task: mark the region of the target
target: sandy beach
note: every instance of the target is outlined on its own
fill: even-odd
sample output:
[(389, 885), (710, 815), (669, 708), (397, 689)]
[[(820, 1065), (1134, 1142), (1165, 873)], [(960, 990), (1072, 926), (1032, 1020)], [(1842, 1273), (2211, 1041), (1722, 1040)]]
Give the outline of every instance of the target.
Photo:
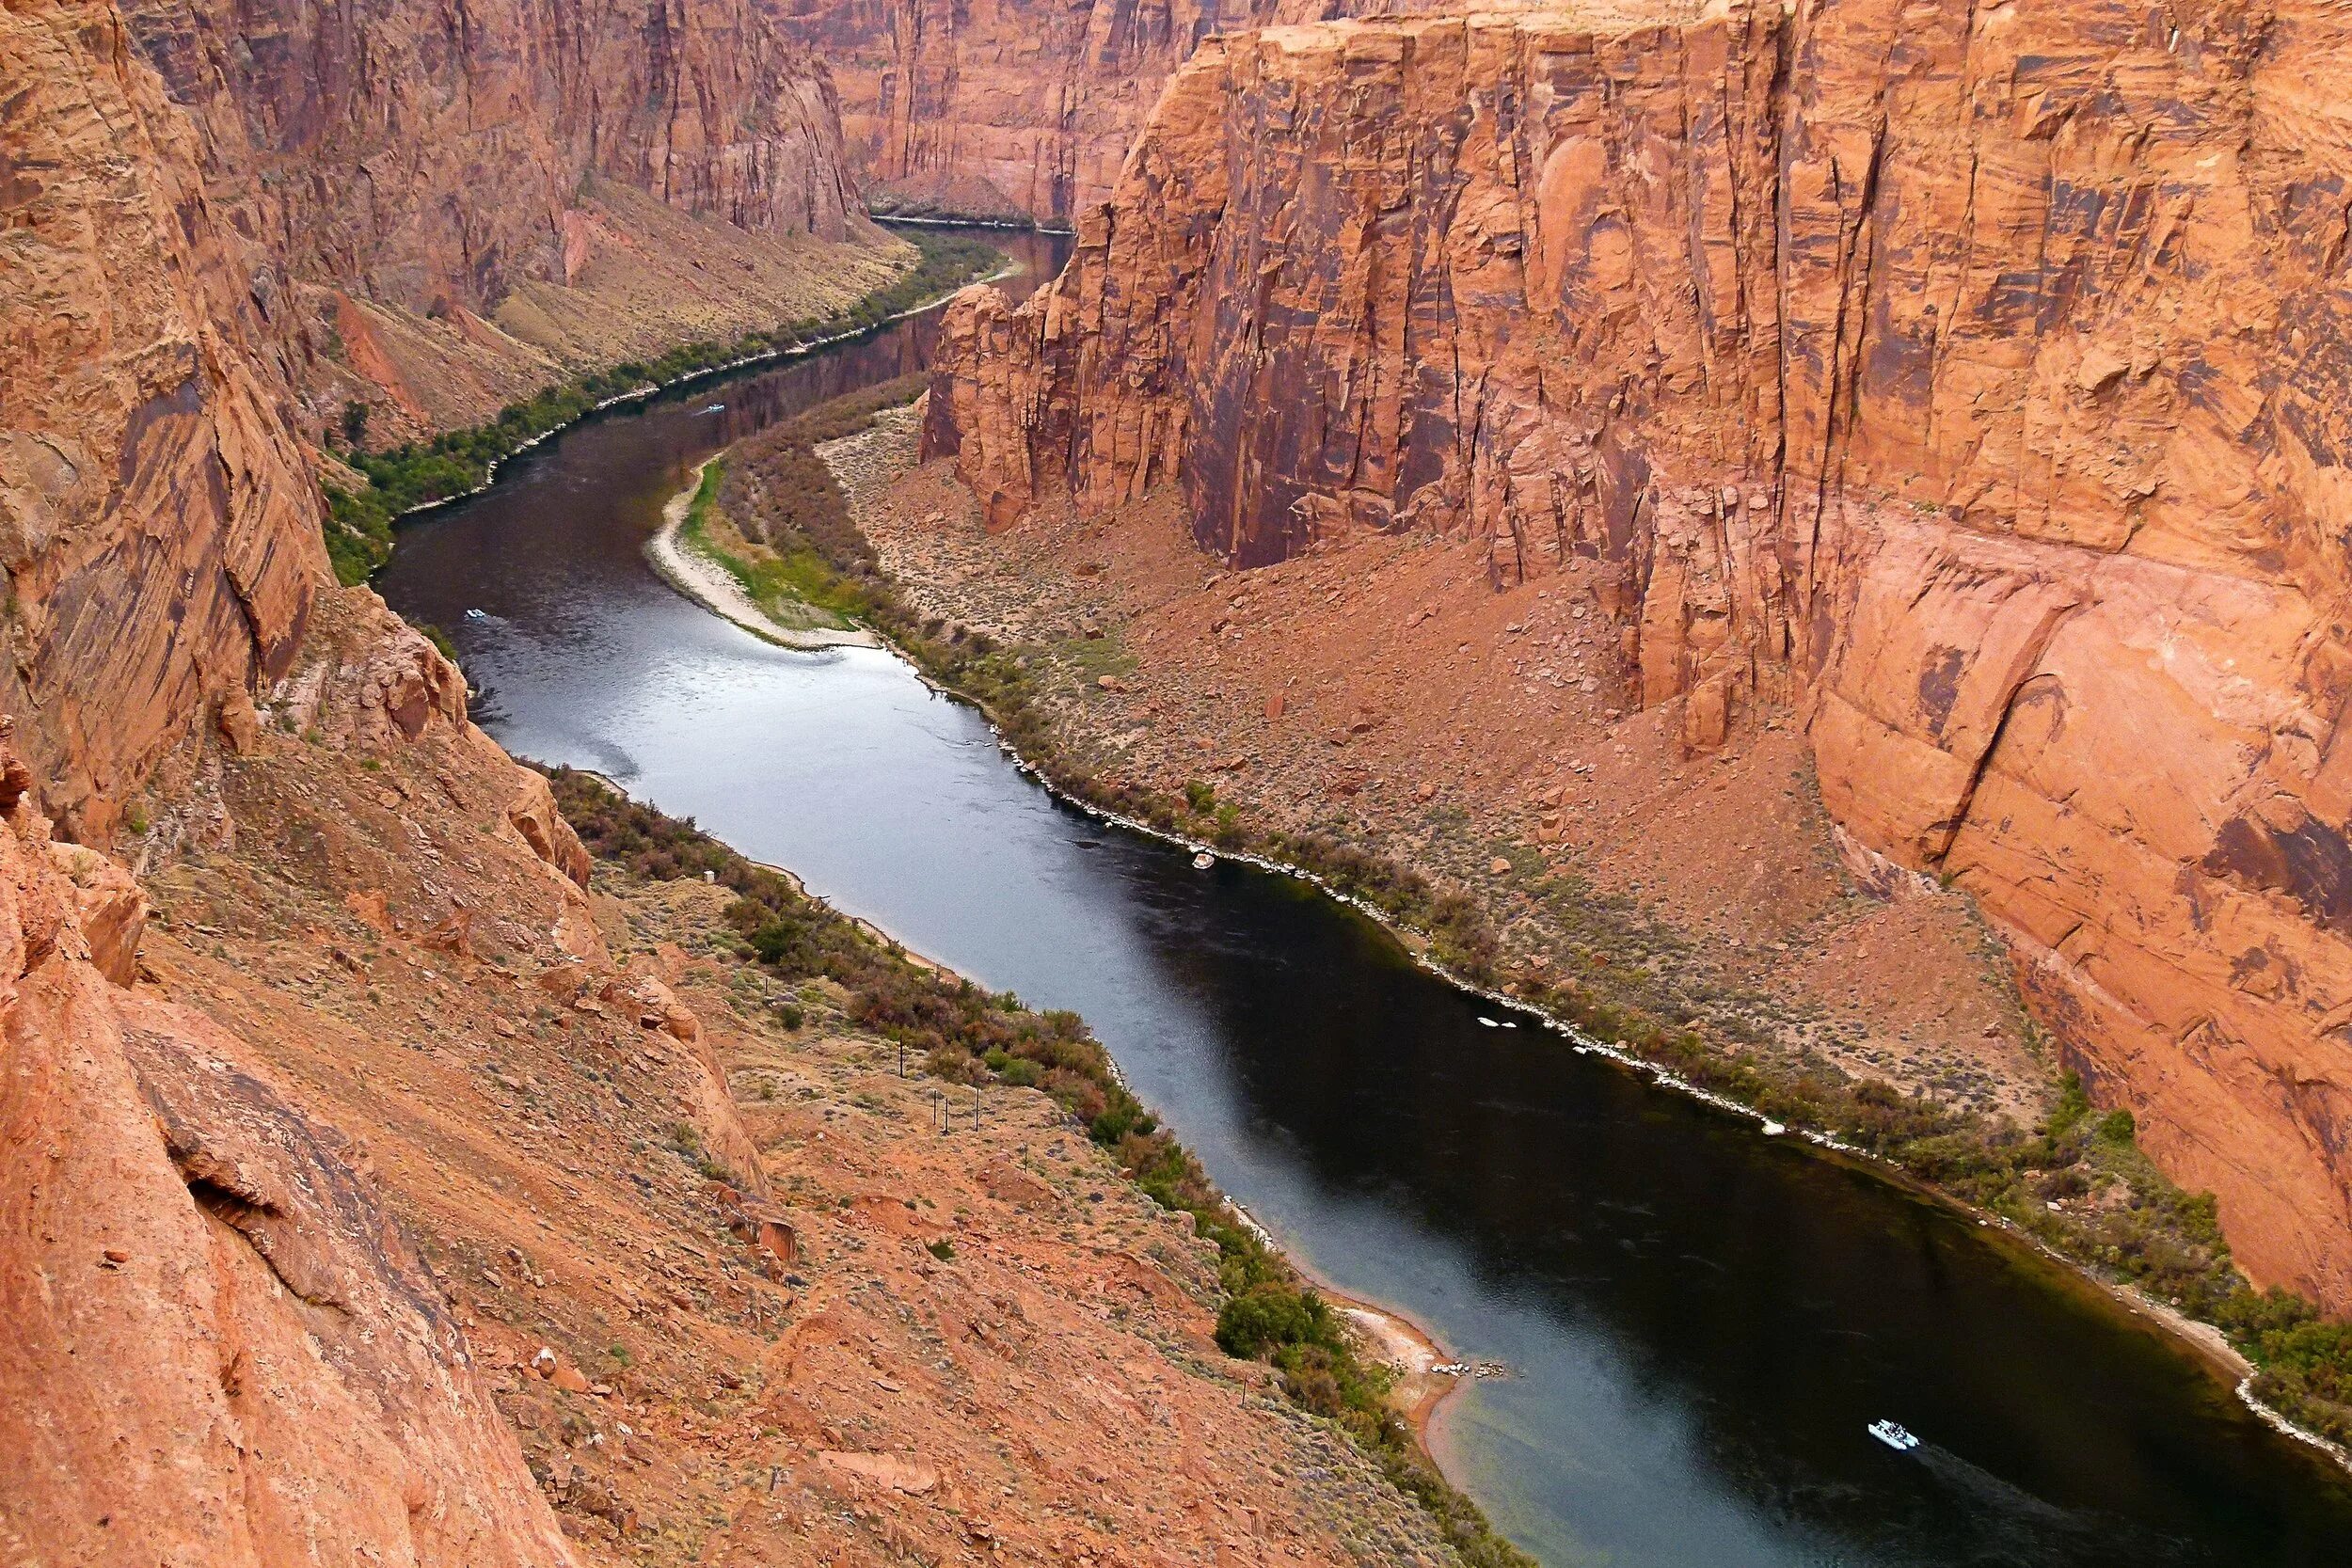
[(1342, 1313), (1361, 1336), (1370, 1357), (1397, 1370), (1391, 1402), (1406, 1422), (1422, 1452), (1437, 1463), (1427, 1439), (1431, 1423), (1444, 1400), (1472, 1374), (1438, 1370), (1458, 1365), (1416, 1322), (1390, 1308), (1356, 1298), (1319, 1281), (1312, 1281), (1314, 1290)]

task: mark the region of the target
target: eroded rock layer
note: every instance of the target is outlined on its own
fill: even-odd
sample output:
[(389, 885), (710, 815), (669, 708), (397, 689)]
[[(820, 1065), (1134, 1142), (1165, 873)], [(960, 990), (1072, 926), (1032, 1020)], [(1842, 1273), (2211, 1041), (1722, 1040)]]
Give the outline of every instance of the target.
[(57, 0), (0, 12), (0, 567), (8, 572), (7, 658), (0, 661), (0, 705), (22, 717), (21, 741), (49, 810), (76, 836), (107, 834), (126, 795), (221, 702), (233, 702), (291, 657), (325, 564), (315, 481), (287, 424), (251, 283), (201, 183), (198, 136), (141, 59), (113, 7)]
[(1310, 22), (1370, 11), (1403, 14), (1444, 8), (1425, 0), (1086, 0), (1074, 6), (1045, 6), (1027, 0), (944, 3), (940, 0), (759, 0), (769, 14), (827, 62), (840, 91), (843, 132), (874, 211), (1065, 225), (1112, 193), (1123, 160), (1168, 77), (1205, 38), (1271, 24)]
[[(0, 1490), (0, 1534), (29, 1562), (255, 1564), (326, 1560), (558, 1567), (574, 1560), (510, 1430), (481, 1384), (441, 1286), (359, 1168), (360, 1158), (231, 1028), (149, 983), (140, 954), (148, 900), (123, 866), (91, 849), (56, 840), (0, 721), (0, 1301), (10, 1328), (0, 1343), (0, 1445), (9, 1453), (9, 1483)], [(528, 803), (547, 791), (464, 721), (455, 673), (421, 637), (356, 594), (338, 613), (347, 655), (326, 654), (301, 689), (300, 712), (364, 747), (399, 748), (430, 730), (468, 752), (478, 784)], [(586, 907), (582, 894), (513, 835), (507, 866), (546, 908)]]
[(476, 420), (581, 362), (659, 352), (685, 337), (730, 335), (822, 309), (825, 242), (881, 243), (864, 221), (842, 161), (837, 111), (825, 71), (743, 0), (612, 0), (580, 8), (501, 0), (442, 12), (394, 0), (338, 8), (278, 0), (257, 7), (207, 0), (132, 0), (121, 8), (135, 49), (197, 123), (209, 203), (235, 238), (289, 374), (322, 426), (354, 395), (379, 404), (375, 434)]
[(2338, 732), (2352, 677), (2342, 539), (2352, 283), (2346, 272), (2352, 118), (2330, 87), (2352, 70), (2352, 7), (2314, 0), (2252, 8), (1825, 4), (1567, 5), (1534, 14), (1281, 27), (1206, 43), (1171, 82), (1109, 202), (1086, 217), (1065, 277), (1017, 309), (980, 291), (952, 308), (928, 428), (1004, 526), (1044, 494), (1096, 511), (1178, 482), (1201, 544), (1249, 566), (1369, 529), (1470, 533), (1499, 583), (1597, 560), (1632, 704), (1676, 707), (1687, 747), (1740, 745), (1759, 712), (1793, 707), (1807, 720), (1824, 801), (1864, 851), (1969, 887), (2012, 944), (2026, 989), (2105, 1101), (2137, 1110), (2148, 1148), (2185, 1182), (2211, 1190), (2249, 1270), (2352, 1309), (2351, 746)]

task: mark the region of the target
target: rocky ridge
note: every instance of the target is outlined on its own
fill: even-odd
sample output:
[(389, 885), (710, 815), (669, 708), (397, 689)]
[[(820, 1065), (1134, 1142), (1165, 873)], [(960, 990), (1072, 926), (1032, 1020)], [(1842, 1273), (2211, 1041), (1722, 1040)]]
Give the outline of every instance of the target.
[(2340, 927), (2345, 567), (2323, 519), (2344, 492), (2338, 393), (2352, 363), (2338, 197), (2352, 136), (2322, 89), (2352, 52), (2352, 17), (2328, 4), (2146, 13), (2079, 0), (2043, 8), (1844, 5), (1564, 6), (1531, 14), (1284, 27), (1207, 42), (1173, 78), (1108, 203), (1086, 216), (1066, 275), (1016, 311), (983, 291), (956, 304), (930, 402), (928, 451), (952, 453), (997, 528), (1059, 494), (1099, 515), (1175, 483), (1200, 545), (1247, 568), (1388, 532), (1471, 540), (1493, 588), (1565, 580), (1614, 631), (1608, 687), (1624, 712), (1664, 715), (1685, 755), (1740, 754), (1782, 713), (1804, 726), (1823, 800), (1866, 872), (1927, 876), (1968, 890), (2008, 941), (2027, 994), (2103, 1101), (2134, 1109), (2148, 1148), (2185, 1183), (2214, 1190), (2239, 1258), (2255, 1275), (2352, 1307), (2352, 1069), (2341, 1027), (2352, 1004), (2352, 950)]
[[(562, 1565), (573, 1558), (478, 1373), (437, 1275), (387, 1210), (357, 1148), (255, 1049), (245, 1012), (184, 987), (158, 987), (142, 955), (149, 897), (119, 863), (51, 835), (31, 770), (11, 752), (0, 759), (6, 897), (0, 898), (1, 1039), (0, 1149), (6, 1150), (8, 1337), (0, 1353), (0, 1434), (12, 1457), (12, 1483), (0, 1494), (0, 1531), (33, 1560), (279, 1562), (287, 1541), (306, 1542), (312, 1560)], [(548, 805), (545, 783), (523, 774), (459, 718), (454, 674), (431, 648), (372, 604), (343, 603), (280, 698), (294, 721), (368, 752), (441, 737), (495, 827), (479, 842), (500, 863), (515, 912), (560, 927), (585, 897), (515, 824), (530, 820), (559, 862), (580, 847)], [(245, 738), (256, 755), (272, 745), (258, 729)]]

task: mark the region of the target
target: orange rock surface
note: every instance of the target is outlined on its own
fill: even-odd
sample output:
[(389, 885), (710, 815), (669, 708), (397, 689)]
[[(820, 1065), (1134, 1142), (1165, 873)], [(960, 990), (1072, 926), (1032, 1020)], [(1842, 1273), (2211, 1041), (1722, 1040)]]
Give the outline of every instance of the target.
[(207, 713), (283, 667), (302, 633), (313, 587), (326, 571), (314, 479), (281, 414), (282, 387), (265, 357), (270, 334), (197, 172), (201, 149), (112, 8), (58, 0), (0, 13), (0, 230), (9, 240), (0, 250), (0, 562), (8, 577), (8, 657), (0, 660), (0, 707), (21, 716), (18, 744), (39, 780), (42, 805), (74, 836), (104, 840), (127, 793), (203, 726)]
[(2150, 14), (2097, 0), (2038, 8), (1659, 2), (1439, 20), (1340, 23), (1211, 40), (1173, 78), (1108, 203), (1085, 218), (1065, 277), (1015, 310), (982, 292), (953, 308), (928, 430), (1005, 527), (1040, 496), (1066, 491), (1090, 514), (1175, 482), (1200, 543), (1248, 567), (1382, 529), (1473, 539), (1499, 588), (1597, 562), (1593, 601), (1618, 627), (1624, 700), (1669, 714), (1687, 751), (1739, 747), (1775, 711), (1803, 719), (1829, 811), (1868, 851), (1969, 889), (2011, 944), (2025, 986), (2104, 1101), (2136, 1110), (2148, 1148), (2188, 1185), (2211, 1188), (2246, 1267), (2352, 1310), (2352, 942), (2347, 942), (2346, 562), (2327, 520), (2352, 494), (2343, 458), (2352, 300), (2340, 261), (2352, 130), (2331, 87), (2352, 66), (2352, 16), (2323, 3)]
[[(30, 768), (0, 752), (0, 1448), (9, 1454), (8, 1485), (0, 1488), (0, 1531), (27, 1560), (85, 1563), (348, 1561), (563, 1565), (574, 1559), (484, 1385), (437, 1279), (359, 1169), (361, 1158), (236, 1032), (140, 978), (147, 900), (123, 869), (93, 851), (52, 840)], [(322, 681), (313, 717), (330, 717), (358, 688)], [(517, 771), (476, 733), (476, 757), (495, 776)]]
[(1205, 38), (1240, 29), (1377, 11), (1395, 14), (1446, 8), (1424, 0), (1187, 0), (1155, 6), (1136, 0), (1087, 0), (1075, 6), (1045, 6), (1031, 0), (759, 0), (765, 12), (826, 62), (839, 91), (843, 133), (874, 212), (1066, 226), (1112, 194), (1129, 148), (1149, 116), (1167, 78)]

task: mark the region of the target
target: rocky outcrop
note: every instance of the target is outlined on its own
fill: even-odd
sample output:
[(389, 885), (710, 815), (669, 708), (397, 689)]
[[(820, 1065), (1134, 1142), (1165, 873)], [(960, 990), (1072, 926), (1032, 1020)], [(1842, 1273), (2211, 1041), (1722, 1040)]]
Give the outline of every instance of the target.
[(2352, 905), (2346, 562), (2327, 521), (2350, 497), (2343, 390), (2352, 378), (2352, 286), (2344, 271), (2352, 132), (2325, 87), (2352, 65), (2352, 14), (2322, 3), (2153, 12), (2097, 0), (2032, 8), (1814, 0), (1794, 8), (1661, 4), (1284, 28), (1207, 42), (1171, 82), (1109, 202), (1086, 218), (1065, 276), (1017, 310), (979, 292), (952, 308), (927, 428), (1004, 525), (1045, 494), (1095, 512), (1173, 480), (1202, 545), (1250, 566), (1373, 529), (1472, 534), (1499, 583), (1597, 562), (1599, 607), (1617, 620), (1629, 702), (1677, 708), (1687, 747), (1737, 746), (1761, 712), (1795, 709), (1808, 723), (1825, 803), (1866, 853), (1969, 887), (2010, 941), (2029, 992), (2103, 1101), (2134, 1108), (2148, 1148), (2185, 1182), (2212, 1189), (2248, 1269), (2352, 1310)]
[(366, 1561), (410, 1564), (561, 1565), (573, 1560), (514, 1438), (481, 1387), (438, 1284), (359, 1176), (341, 1137), (308, 1117), (234, 1037), (199, 1013), (133, 986), (144, 898), (119, 868), (87, 850), (51, 842), (28, 769), (10, 752), (0, 756), (0, 1443), (10, 1455), (10, 1483), (0, 1491), (0, 1531), (27, 1560), (86, 1563)]

